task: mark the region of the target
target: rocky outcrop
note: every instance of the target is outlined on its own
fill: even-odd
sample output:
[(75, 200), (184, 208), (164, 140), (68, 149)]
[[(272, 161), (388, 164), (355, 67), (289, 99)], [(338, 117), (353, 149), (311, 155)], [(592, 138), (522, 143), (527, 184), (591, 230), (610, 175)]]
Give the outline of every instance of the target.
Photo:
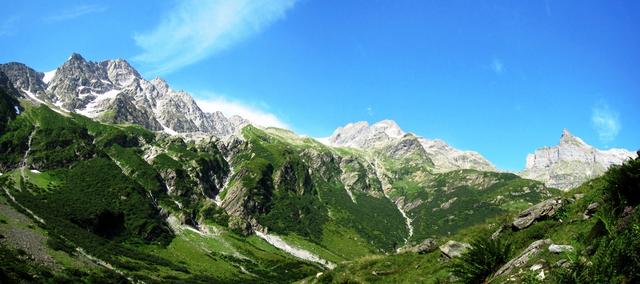
[(559, 208), (563, 206), (564, 202), (562, 198), (555, 198), (543, 201), (525, 210), (519, 214), (517, 218), (513, 221), (512, 226), (515, 229), (520, 230), (526, 228), (531, 225), (534, 221), (538, 220), (545, 219), (552, 216), (556, 213)]
[(471, 245), (467, 243), (458, 242), (451, 240), (439, 247), (440, 250), (446, 258), (453, 258), (461, 256), (464, 253), (469, 249), (471, 248)]
[(436, 241), (432, 239), (429, 238), (424, 240), (419, 244), (415, 246), (410, 247), (401, 249), (398, 253), (411, 253), (424, 254), (429, 253), (438, 249), (438, 246)]
[(588, 219), (592, 217), (596, 212), (599, 207), (599, 203), (597, 202), (592, 202), (594, 203), (589, 204), (583, 214), (583, 219)]
[(527, 156), (525, 170), (519, 174), (523, 177), (536, 180), (543, 182), (550, 187), (566, 190), (576, 187), (589, 180), (601, 175), (612, 165), (622, 164), (625, 160), (636, 157), (636, 154), (624, 149), (619, 149), (599, 150), (589, 145), (579, 138), (573, 135), (566, 128), (562, 134), (558, 145), (553, 147), (547, 147), (536, 150), (534, 153)]
[(551, 239), (545, 239), (536, 241), (531, 244), (519, 255), (508, 262), (499, 269), (498, 269), (494, 275), (494, 278), (503, 275), (511, 273), (514, 269), (519, 268), (526, 264), (531, 258), (541, 252), (544, 248), (551, 243)]
[(339, 168), (340, 166), (341, 172), (340, 179), (351, 198), (355, 202), (353, 192), (360, 192), (372, 194), (376, 196), (381, 196), (382, 186), (375, 174), (375, 171), (371, 165), (351, 156), (341, 158)]

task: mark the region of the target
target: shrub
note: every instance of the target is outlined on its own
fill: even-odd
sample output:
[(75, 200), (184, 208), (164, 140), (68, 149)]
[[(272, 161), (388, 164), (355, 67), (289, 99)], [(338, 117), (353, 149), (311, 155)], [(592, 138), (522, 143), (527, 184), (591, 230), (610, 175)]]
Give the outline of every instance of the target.
[(453, 261), (451, 267), (451, 271), (458, 279), (462, 283), (483, 283), (495, 270), (508, 261), (511, 253), (511, 244), (498, 239), (494, 240), (490, 238), (480, 237), (471, 242), (471, 248), (459, 258)]

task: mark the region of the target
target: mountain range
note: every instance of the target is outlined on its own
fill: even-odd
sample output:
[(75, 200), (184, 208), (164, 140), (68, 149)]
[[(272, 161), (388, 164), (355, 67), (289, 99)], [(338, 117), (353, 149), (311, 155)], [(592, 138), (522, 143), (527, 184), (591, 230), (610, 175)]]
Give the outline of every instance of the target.
[[(89, 61), (74, 53), (61, 67), (49, 72), (38, 72), (21, 63), (0, 64), (0, 185), (4, 191), (0, 203), (0, 234), (9, 246), (0, 246), (4, 254), (36, 258), (35, 264), (5, 263), (19, 273), (24, 270), (43, 278), (52, 273), (68, 281), (89, 281), (94, 277), (150, 282), (172, 279), (176, 282), (289, 282), (311, 276), (311, 281), (321, 281), (325, 272), (337, 283), (342, 276), (331, 274), (369, 255), (391, 255), (409, 262), (416, 256), (403, 256), (402, 252), (433, 253), (427, 261), (437, 260), (433, 244), (443, 244), (443, 252), (450, 256), (449, 241), (466, 239), (479, 231), (516, 232), (551, 214), (570, 192), (561, 192), (581, 185), (591, 188), (591, 180), (603, 174), (610, 166), (632, 161), (635, 154), (621, 148), (604, 151), (593, 148), (565, 130), (558, 146), (543, 148), (528, 156), (525, 170), (518, 174), (500, 171), (477, 152), (459, 150), (438, 139), (428, 139), (402, 130), (395, 122), (387, 119), (371, 125), (359, 121), (337, 129), (326, 139), (305, 138), (285, 129), (259, 127), (241, 117), (203, 112), (188, 93), (171, 89), (162, 79), (145, 80), (125, 60)], [(523, 226), (503, 226), (504, 221), (532, 211), (541, 212)], [(366, 275), (396, 274), (378, 267)], [(548, 203), (551, 209), (533, 210)], [(590, 204), (580, 204), (575, 211)]]
[[(63, 65), (49, 72), (38, 72), (21, 63), (0, 64), (0, 69), (9, 79), (21, 95), (36, 102), (41, 102), (65, 112), (72, 111), (108, 123), (126, 123), (137, 124), (154, 131), (163, 131), (169, 134), (207, 134), (222, 138), (230, 136), (251, 122), (237, 115), (228, 118), (220, 112), (208, 113), (202, 111), (188, 93), (174, 90), (163, 80), (159, 78), (147, 81), (126, 61), (121, 59), (98, 62), (87, 61), (81, 55), (73, 53)], [(622, 163), (626, 159), (635, 157), (636, 153), (623, 149), (599, 150), (587, 144), (579, 138), (572, 135), (565, 129), (557, 146), (538, 149), (527, 156), (525, 169), (518, 175), (543, 182), (552, 187), (567, 190), (604, 173), (609, 166)], [(384, 120), (371, 125), (364, 121), (352, 123), (336, 129), (331, 136), (320, 141), (332, 147), (351, 147), (361, 149), (375, 149), (403, 140), (407, 143), (406, 133), (392, 120)], [(438, 139), (429, 139), (410, 134), (422, 146), (435, 171), (444, 172), (459, 169), (474, 169), (484, 171), (500, 171), (480, 154), (473, 151), (461, 151)]]

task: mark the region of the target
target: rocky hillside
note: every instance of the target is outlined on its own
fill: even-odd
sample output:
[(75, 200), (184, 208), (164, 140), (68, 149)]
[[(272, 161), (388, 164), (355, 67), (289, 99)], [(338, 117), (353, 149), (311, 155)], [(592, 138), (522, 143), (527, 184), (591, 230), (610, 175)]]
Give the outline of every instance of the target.
[(221, 112), (206, 113), (201, 110), (190, 95), (182, 91), (175, 91), (166, 82), (159, 78), (147, 81), (132, 67), (124, 60), (108, 60), (100, 62), (87, 61), (81, 55), (73, 53), (63, 65), (50, 72), (38, 72), (21, 63), (8, 63), (0, 65), (0, 69), (9, 79), (15, 88), (25, 97), (65, 112), (74, 112), (109, 123), (131, 123), (140, 125), (148, 129), (170, 133), (201, 132), (223, 137), (228, 136), (247, 124), (247, 121), (239, 117), (226, 118)]
[(589, 145), (579, 138), (573, 135), (566, 128), (562, 134), (558, 145), (551, 147), (546, 147), (536, 150), (533, 154), (529, 154), (526, 159), (526, 166), (524, 171), (520, 173), (521, 177), (537, 180), (543, 182), (548, 186), (564, 190), (574, 188), (591, 179), (602, 175), (611, 165), (620, 165), (626, 160), (636, 157), (636, 153), (623, 149), (617, 149), (601, 150)]
[(640, 181), (640, 159), (628, 160), (622, 165), (612, 167), (601, 177), (594, 179), (563, 195), (542, 201), (516, 214), (504, 216), (460, 231), (439, 240), (427, 240), (398, 254), (369, 256), (339, 266), (331, 271), (307, 278), (300, 283), (637, 283), (640, 279), (640, 202), (637, 185)]

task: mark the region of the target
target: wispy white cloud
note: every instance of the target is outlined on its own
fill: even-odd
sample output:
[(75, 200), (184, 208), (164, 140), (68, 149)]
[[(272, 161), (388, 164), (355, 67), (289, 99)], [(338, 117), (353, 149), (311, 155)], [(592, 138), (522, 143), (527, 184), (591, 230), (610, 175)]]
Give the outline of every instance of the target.
[(599, 102), (592, 110), (591, 121), (594, 128), (597, 132), (601, 142), (606, 143), (613, 141), (617, 136), (621, 129), (621, 125), (619, 119), (619, 113), (611, 109), (607, 104), (603, 102)]
[(148, 65), (149, 72), (156, 73), (167, 73), (196, 62), (221, 51), (250, 36), (257, 33), (277, 20), (283, 18), (286, 12), (295, 5), (296, 0), (272, 0), (268, 1), (256, 0), (216, 0), (210, 1), (185, 0), (177, 2), (177, 6), (170, 11), (152, 31), (134, 35), (135, 42), (143, 51), (133, 59)]
[(207, 92), (203, 92), (202, 94), (208, 98), (204, 99), (196, 99), (196, 102), (201, 109), (206, 112), (213, 112), (218, 111), (222, 112), (225, 116), (230, 117), (234, 115), (238, 115), (248, 120), (253, 124), (254, 124), (266, 127), (275, 127), (287, 129), (291, 129), (288, 124), (284, 122), (274, 114), (263, 110), (258, 107), (241, 102), (229, 99), (226, 97), (218, 94)]
[(373, 113), (373, 108), (370, 106), (369, 105), (366, 109), (367, 113), (369, 116), (373, 116), (374, 112)]
[(492, 61), (491, 66), (490, 66), (492, 71), (499, 75), (500, 74), (504, 71), (504, 65), (502, 61), (500, 59), (494, 58)]
[(80, 5), (64, 10), (60, 11), (55, 14), (49, 16), (44, 19), (47, 22), (56, 22), (74, 19), (83, 16), (90, 14), (103, 12), (107, 10), (107, 6), (97, 5)]
[(16, 15), (12, 16), (10, 16), (5, 18), (1, 23), (0, 21), (0, 36), (6, 36), (14, 34), (15, 30), (16, 23), (19, 21), (20, 17)]

